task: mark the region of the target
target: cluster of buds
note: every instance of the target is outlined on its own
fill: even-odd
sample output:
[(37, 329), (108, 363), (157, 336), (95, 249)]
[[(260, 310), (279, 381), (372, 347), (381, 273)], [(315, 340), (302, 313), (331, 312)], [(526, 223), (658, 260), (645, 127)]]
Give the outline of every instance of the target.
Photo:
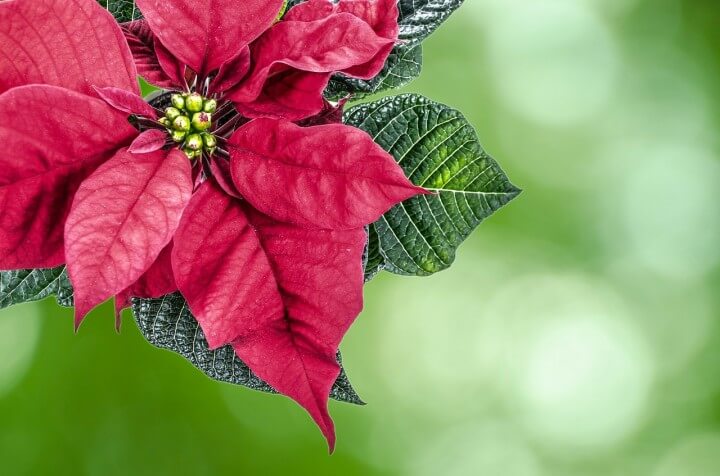
[(171, 99), (171, 106), (165, 110), (165, 116), (158, 120), (167, 130), (174, 142), (178, 143), (189, 159), (199, 158), (205, 152), (212, 155), (217, 145), (216, 138), (208, 131), (212, 125), (212, 114), (217, 110), (217, 102), (213, 99), (206, 99), (196, 93), (188, 94), (172, 94)]

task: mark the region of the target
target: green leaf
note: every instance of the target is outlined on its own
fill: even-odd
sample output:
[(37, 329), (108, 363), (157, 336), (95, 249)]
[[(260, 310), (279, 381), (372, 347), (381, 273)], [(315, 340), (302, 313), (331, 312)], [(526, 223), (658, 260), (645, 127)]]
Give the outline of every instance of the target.
[(447, 268), (454, 262), (457, 248), (481, 222), (518, 195), (521, 191), (512, 185), (500, 167), (481, 147), (474, 129), (458, 111), (418, 95), (407, 94), (387, 98), (347, 110), (343, 122), (367, 131), (378, 144), (393, 155), (412, 182), (429, 190), (435, 194), (415, 197), (394, 207), (373, 225), (378, 237), (379, 252), (385, 261), (380, 266), (396, 274), (426, 276)]
[(64, 266), (50, 269), (21, 270), (0, 272), (0, 309), (21, 303), (41, 300), (51, 295), (56, 295), (57, 300), (60, 305), (68, 307), (72, 306), (73, 291)]
[(109, 11), (116, 19), (120, 23), (141, 19), (142, 15), (140, 11), (137, 7), (134, 0), (97, 0), (99, 4)]
[(392, 51), (382, 71), (374, 78), (370, 80), (362, 80), (346, 77), (342, 75), (335, 75), (331, 80), (325, 93), (328, 98), (338, 99), (351, 93), (356, 99), (388, 90), (402, 87), (409, 83), (420, 75), (422, 67), (422, 46), (418, 44), (411, 44), (403, 43), (397, 45)]
[(462, 5), (463, 0), (399, 0), (398, 4), (400, 12), (399, 19), (400, 30), (399, 37), (400, 39), (416, 43), (420, 42), (432, 33), (458, 8)]
[[(178, 292), (158, 299), (133, 299), (132, 309), (141, 332), (151, 345), (178, 353), (211, 378), (220, 381), (248, 387), (252, 389), (270, 393), (276, 393), (270, 386), (256, 376), (252, 372), (236, 355), (232, 347), (226, 346), (213, 351), (209, 349), (205, 338), (196, 320), (189, 311), (186, 301)], [(364, 404), (353, 388), (343, 369), (331, 391), (331, 399), (356, 404)]]
[(374, 225), (371, 225), (368, 230), (368, 247), (366, 253), (365, 270), (365, 274), (364, 278), (366, 283), (373, 279), (384, 267), (384, 257), (380, 254), (379, 240)]

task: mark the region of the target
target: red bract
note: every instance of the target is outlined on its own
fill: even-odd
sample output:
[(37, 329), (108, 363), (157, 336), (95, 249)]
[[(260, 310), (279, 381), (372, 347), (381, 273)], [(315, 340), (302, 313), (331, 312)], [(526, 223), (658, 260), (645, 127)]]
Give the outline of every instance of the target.
[(417, 194), (419, 189), (408, 185), (408, 181), (403, 172), (394, 162), (389, 162), (387, 153), (377, 146), (365, 132), (339, 124), (332, 124), (303, 128), (286, 121), (265, 118), (252, 121), (235, 132), (228, 142), (233, 180), (239, 192), (259, 210), (279, 221), (312, 227), (336, 229), (355, 229), (375, 221), (393, 205)]
[[(261, 378), (305, 407), (334, 447), (334, 429), (326, 408), (330, 389), (340, 370), (335, 358), (340, 341), (362, 307), (364, 228), (395, 204), (425, 190), (411, 184), (395, 161), (364, 132), (338, 123), (343, 105), (331, 105), (321, 96), (331, 75), (339, 72), (362, 79), (378, 74), (398, 36), (395, 0), (312, 0), (294, 8), (278, 21), (283, 0), (136, 0), (146, 19), (120, 26), (93, 0), (16, 0), (0, 4), (0, 108), (6, 121), (0, 124), (0, 140), (11, 153), (0, 154), (0, 269), (66, 266), (75, 290), (76, 326), (93, 307), (115, 295), (118, 311), (133, 297), (156, 297), (180, 290), (201, 326), (211, 348), (231, 344), (240, 358)], [(164, 117), (140, 97), (136, 79), (138, 71), (150, 82), (176, 92)]]
[(76, 326), (91, 309), (111, 296), (118, 294), (143, 276), (172, 238), (192, 193), (191, 166), (185, 155), (180, 150), (160, 151), (136, 156), (123, 148), (111, 159), (106, 162), (84, 181), (75, 195), (71, 212), (65, 224), (65, 254), (71, 279), (75, 286), (74, 301), (76, 312)]

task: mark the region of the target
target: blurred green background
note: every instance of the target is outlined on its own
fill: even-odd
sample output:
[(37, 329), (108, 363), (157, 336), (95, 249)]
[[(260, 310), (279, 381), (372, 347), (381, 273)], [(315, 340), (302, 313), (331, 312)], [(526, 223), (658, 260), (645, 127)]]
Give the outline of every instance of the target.
[(366, 287), (366, 308), (342, 346), (349, 376), (369, 405), (357, 407), (331, 402), (340, 440), (335, 456), (329, 457), (322, 436), (300, 408), (288, 400), (210, 381), (180, 357), (147, 345), (127, 313), (121, 335), (114, 333), (110, 306), (94, 312), (75, 336), (70, 312), (51, 300), (0, 311), (0, 454), (2, 474), (143, 475), (178, 474), (456, 476), (707, 476), (720, 474), (720, 272), (720, 163), (717, 158), (720, 105), (720, 6), (716, 0), (470, 0), (426, 44), (424, 75), (407, 88), (466, 112), (483, 142), (525, 194), (485, 223), (462, 248), (453, 269), (425, 279), (382, 275)]

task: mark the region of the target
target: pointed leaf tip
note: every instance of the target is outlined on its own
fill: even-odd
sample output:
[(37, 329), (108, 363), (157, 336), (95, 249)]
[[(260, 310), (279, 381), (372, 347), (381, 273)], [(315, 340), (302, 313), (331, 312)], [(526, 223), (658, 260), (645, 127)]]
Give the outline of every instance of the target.
[(330, 434), (324, 432), (328, 446), (328, 451), (330, 455), (334, 454), (336, 447), (336, 437), (335, 433), (334, 428)]
[(237, 340), (233, 344), (236, 354), (260, 377), (281, 393), (291, 398), (303, 407), (316, 424), (327, 442), (330, 453), (334, 451), (336, 439), (334, 424), (328, 410), (329, 393), (333, 383), (339, 374), (340, 368), (335, 359), (317, 348), (311, 349), (312, 343), (304, 339), (301, 332), (290, 324), (283, 328), (282, 322), (289, 322), (283, 319), (274, 324), (266, 323), (265, 328)]

